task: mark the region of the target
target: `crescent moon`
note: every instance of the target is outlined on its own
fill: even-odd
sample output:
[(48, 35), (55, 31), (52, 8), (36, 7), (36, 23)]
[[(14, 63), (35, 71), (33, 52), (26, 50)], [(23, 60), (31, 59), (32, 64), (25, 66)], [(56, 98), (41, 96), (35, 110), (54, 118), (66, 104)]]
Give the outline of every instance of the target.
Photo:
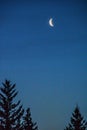
[(53, 27), (54, 27), (53, 20), (54, 19), (50, 18), (49, 23), (50, 26)]

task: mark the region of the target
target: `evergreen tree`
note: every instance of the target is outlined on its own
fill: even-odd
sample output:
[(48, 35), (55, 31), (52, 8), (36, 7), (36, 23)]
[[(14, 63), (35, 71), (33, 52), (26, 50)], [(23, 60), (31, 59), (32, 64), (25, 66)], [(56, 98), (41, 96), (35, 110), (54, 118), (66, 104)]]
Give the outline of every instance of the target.
[(2, 83), (3, 87), (0, 87), (0, 130), (17, 130), (18, 120), (21, 120), (21, 118), (23, 115), (24, 111), (22, 105), (20, 105), (20, 100), (16, 103), (14, 103), (14, 100), (18, 93), (15, 88), (17, 86), (14, 84), (12, 85), (10, 81), (6, 80), (5, 79), (5, 83)]
[(87, 126), (87, 124), (86, 119), (85, 121), (81, 114), (79, 109), (77, 105), (73, 113), (72, 112), (72, 116), (69, 124), (68, 127), (65, 128), (65, 130), (86, 130)]
[(23, 121), (24, 126), (24, 130), (38, 130), (38, 128), (35, 122), (34, 124), (32, 121), (30, 109), (29, 107), (26, 111), (26, 113), (24, 117), (23, 116), (24, 123)]
[(23, 130), (23, 126), (22, 121), (23, 120), (17, 119), (17, 124), (15, 129), (18, 130)]

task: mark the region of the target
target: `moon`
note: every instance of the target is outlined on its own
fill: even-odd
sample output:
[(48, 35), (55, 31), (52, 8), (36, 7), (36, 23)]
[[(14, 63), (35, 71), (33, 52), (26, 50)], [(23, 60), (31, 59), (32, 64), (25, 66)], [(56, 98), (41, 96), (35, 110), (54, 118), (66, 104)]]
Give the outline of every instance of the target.
[(49, 25), (52, 27), (54, 27), (53, 20), (51, 17), (49, 20)]

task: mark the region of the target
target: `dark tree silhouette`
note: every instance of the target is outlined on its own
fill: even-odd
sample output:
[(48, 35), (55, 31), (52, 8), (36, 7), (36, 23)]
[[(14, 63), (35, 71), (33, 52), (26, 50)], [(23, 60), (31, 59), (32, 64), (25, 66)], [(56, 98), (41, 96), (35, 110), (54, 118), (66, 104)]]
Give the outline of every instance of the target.
[(26, 111), (26, 113), (24, 117), (23, 116), (24, 123), (23, 121), (24, 128), (23, 126), (24, 130), (38, 130), (37, 124), (32, 122), (31, 114), (30, 109), (29, 107)]
[(17, 124), (15, 128), (17, 130), (23, 130), (23, 127), (22, 120), (18, 119), (17, 122)]
[(24, 111), (22, 105), (20, 105), (20, 100), (16, 103), (14, 103), (14, 100), (18, 93), (15, 88), (17, 86), (14, 84), (12, 85), (10, 81), (6, 80), (5, 79), (5, 83), (2, 83), (3, 87), (0, 87), (0, 130), (18, 130), (17, 125), (20, 129), (20, 122), (17, 121), (20, 121), (23, 115)]
[(87, 126), (87, 124), (86, 120), (84, 120), (81, 114), (78, 106), (77, 105), (73, 113), (72, 114), (71, 120), (69, 124), (65, 129), (66, 130), (86, 130)]

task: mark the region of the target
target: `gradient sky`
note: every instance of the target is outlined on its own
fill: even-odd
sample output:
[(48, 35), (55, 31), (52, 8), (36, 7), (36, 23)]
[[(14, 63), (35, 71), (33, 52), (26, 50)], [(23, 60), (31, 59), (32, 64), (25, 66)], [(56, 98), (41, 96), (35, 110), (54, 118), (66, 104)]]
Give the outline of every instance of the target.
[[(17, 89), (19, 92), (18, 99), (22, 99), (21, 100), (25, 108), (30, 106), (33, 120), (37, 122), (39, 130), (63, 130), (68, 122), (74, 109), (76, 104), (78, 104), (82, 113), (86, 119), (87, 115), (87, 1), (85, 0), (39, 0), (25, 0), (3, 1), (0, 0), (0, 84), (6, 79), (10, 80), (17, 85)], [(53, 19), (54, 27), (52, 28), (49, 26), (48, 21), (51, 16)]]

